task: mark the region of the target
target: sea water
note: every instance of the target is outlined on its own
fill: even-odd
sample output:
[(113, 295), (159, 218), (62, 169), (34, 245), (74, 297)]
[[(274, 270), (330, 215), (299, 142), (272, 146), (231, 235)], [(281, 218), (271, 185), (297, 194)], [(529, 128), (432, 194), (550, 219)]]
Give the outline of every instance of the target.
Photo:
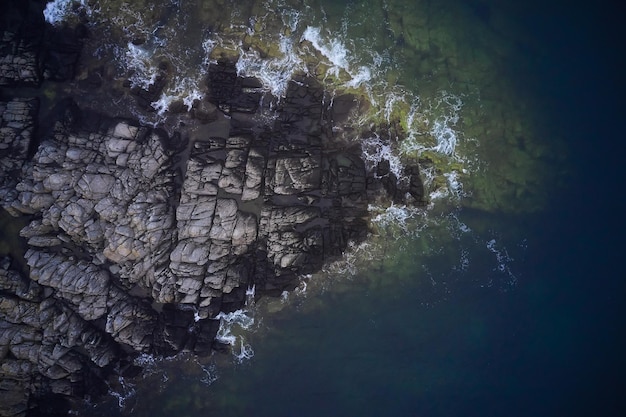
[[(596, 230), (589, 204), (587, 176), (580, 175), (577, 141), (585, 136), (563, 114), (581, 115), (568, 92), (574, 85), (554, 75), (555, 67), (577, 81), (588, 62), (574, 58), (564, 45), (590, 46), (588, 15), (577, 9), (541, 3), (449, 0), (288, 1), (176, 1), (123, 3), (112, 1), (81, 2), (94, 25), (104, 25), (117, 41), (92, 48), (94, 54), (113, 56), (121, 76), (131, 74), (130, 82), (145, 87), (154, 82), (160, 61), (166, 61), (174, 73), (151, 114), (140, 119), (157, 126), (163, 121), (173, 100), (182, 100), (187, 108), (203, 96), (202, 85), (211, 52), (216, 48), (239, 55), (238, 74), (257, 77), (269, 94), (281, 99), (294, 73), (320, 74), (328, 92), (359, 91), (372, 104), (368, 114), (355, 115), (351, 121), (357, 128), (381, 119), (399, 128), (359, 138), (369, 170), (384, 158), (399, 181), (403, 181), (406, 162), (419, 162), (430, 204), (419, 208), (385, 202), (370, 205), (372, 234), (364, 243), (350, 245), (343, 256), (315, 274), (303, 277), (298, 290), (276, 299), (261, 299), (234, 313), (220, 315), (219, 341), (231, 345), (233, 354), (217, 354), (203, 362), (184, 355), (168, 360), (154, 358), (141, 380), (121, 382), (111, 389), (111, 399), (89, 407), (91, 415), (418, 416), (573, 415), (587, 409), (609, 415), (622, 405), (609, 363), (622, 345), (609, 336), (617, 303), (613, 282), (595, 286), (589, 280), (602, 280), (610, 267), (592, 268), (591, 255), (600, 260), (606, 253), (587, 242), (605, 243), (606, 236)], [(56, 24), (71, 10), (66, 1), (56, 1), (45, 10), (47, 20)], [(575, 96), (582, 100), (596, 99), (590, 88)]]

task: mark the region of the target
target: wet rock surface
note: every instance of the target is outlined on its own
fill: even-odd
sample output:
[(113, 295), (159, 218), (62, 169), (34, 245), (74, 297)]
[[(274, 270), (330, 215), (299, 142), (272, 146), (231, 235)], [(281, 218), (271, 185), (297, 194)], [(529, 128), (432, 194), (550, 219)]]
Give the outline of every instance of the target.
[[(171, 355), (184, 350), (206, 355), (212, 350), (219, 323), (215, 318), (220, 311), (234, 311), (242, 306), (247, 288), (255, 287), (257, 295), (276, 295), (297, 285), (297, 276), (318, 270), (328, 259), (341, 255), (349, 241), (361, 241), (367, 233), (367, 172), (357, 148), (352, 149), (328, 135), (331, 110), (315, 80), (303, 78), (291, 87), (272, 119), (257, 118), (259, 90), (241, 87), (239, 80), (225, 87), (212, 79), (207, 96), (221, 115), (198, 124), (201, 128), (186, 131), (186, 138), (170, 137), (163, 131), (79, 109), (70, 99), (57, 105), (58, 121), (35, 145), (33, 157), (27, 158), (37, 108), (35, 100), (16, 99), (1, 103), (3, 126), (3, 207), (13, 214), (31, 216), (31, 223), (20, 232), (30, 248), (25, 253), (29, 277), (19, 275), (5, 264), (2, 280), (3, 360), (4, 380), (11, 381), (5, 393), (12, 414), (25, 412), (41, 392), (65, 395), (85, 395), (87, 375), (96, 380), (129, 354), (143, 353)], [(234, 100), (211, 96), (221, 88), (231, 88)], [(209, 71), (232, 71), (233, 63), (219, 63)], [(23, 382), (25, 375), (42, 381), (37, 387)]]
[(74, 27), (54, 27), (50, 25), (44, 24), (43, 10), (47, 2), (43, 0), (4, 0), (0, 6), (0, 86), (19, 86), (38, 87), (43, 80), (67, 81), (73, 78), (77, 62), (82, 46), (82, 40), (86, 35), (86, 29), (81, 25)]
[(10, 257), (0, 259), (0, 415), (24, 415), (40, 413), (43, 402), (101, 393), (108, 375), (122, 373), (136, 354), (172, 355), (185, 350), (204, 356), (217, 347), (218, 313), (241, 309), (248, 289), (255, 288), (256, 296), (277, 295), (296, 286), (299, 276), (319, 270), (326, 261), (342, 255), (349, 242), (363, 241), (368, 231), (368, 202), (385, 196), (394, 200), (420, 202), (424, 195), (417, 167), (412, 168), (406, 184), (398, 184), (383, 164), (368, 170), (358, 144), (334, 133), (335, 124), (345, 119), (357, 102), (354, 96), (330, 97), (313, 77), (300, 76), (290, 83), (285, 97), (278, 100), (265, 93), (256, 79), (238, 77), (234, 61), (216, 62), (208, 67), (206, 101), (196, 102), (187, 115), (187, 124), (163, 130), (78, 107), (71, 98), (59, 101), (46, 115), (50, 128), (36, 130), (40, 119), (38, 98), (15, 98), (17, 86), (70, 79), (79, 50), (82, 30), (66, 31), (60, 38), (49, 38), (45, 55), (40, 53), (43, 40), (23, 44), (5, 33), (18, 33), (28, 20), (18, 12), (18, 30), (5, 25), (2, 49), (9, 45), (23, 67), (2, 61), (0, 76), (3, 98), (0, 102), (0, 205), (14, 216), (28, 216), (30, 223), (19, 233), (29, 246), (24, 256), (28, 268), (24, 272)]

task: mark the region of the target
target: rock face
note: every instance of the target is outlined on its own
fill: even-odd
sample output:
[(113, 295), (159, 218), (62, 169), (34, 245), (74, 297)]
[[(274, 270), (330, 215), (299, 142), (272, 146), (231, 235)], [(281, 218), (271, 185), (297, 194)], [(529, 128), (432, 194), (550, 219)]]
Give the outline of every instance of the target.
[(2, 383), (0, 390), (1, 415), (22, 415), (28, 412), (34, 404), (32, 397), (34, 393), (49, 393), (67, 396), (81, 396), (92, 392), (91, 384), (97, 380), (96, 375), (119, 359), (119, 347), (107, 333), (81, 316), (73, 308), (51, 294), (50, 289), (12, 270), (10, 258), (2, 258), (0, 262), (0, 333), (0, 379)]
[[(55, 290), (55, 295), (71, 305), (84, 320), (107, 318), (106, 329), (118, 342), (130, 345), (136, 351), (154, 351), (151, 323), (159, 322), (153, 309), (140, 308), (146, 303), (135, 303), (135, 313), (143, 320), (130, 319), (118, 328), (119, 317), (109, 312), (128, 310), (117, 304), (131, 290), (142, 294), (144, 302), (184, 306), (202, 319), (213, 318), (219, 311), (239, 309), (246, 289), (255, 285), (257, 292), (281, 292), (293, 284), (296, 276), (319, 269), (327, 257), (341, 254), (348, 241), (365, 237), (367, 209), (365, 166), (357, 155), (330, 147), (323, 137), (323, 107), (321, 98), (303, 90), (323, 92), (303, 79), (287, 96), (272, 124), (252, 129), (239, 122), (238, 114), (253, 114), (256, 109), (228, 103), (232, 125), (225, 136), (211, 136), (211, 127), (192, 138), (187, 160), (179, 160), (185, 152), (168, 151), (170, 139), (162, 132), (123, 122), (114, 122), (83, 115), (71, 103), (63, 110), (64, 118), (56, 124), (54, 132), (41, 142), (31, 162), (24, 167), (21, 182), (16, 185), (17, 196), (5, 205), (11, 212), (33, 215), (35, 219), (21, 232), (31, 247), (26, 256), (33, 280)], [(231, 64), (222, 64), (211, 71), (231, 71)], [(81, 117), (99, 129), (84, 130)], [(176, 341), (174, 351), (183, 347)], [(250, 97), (243, 103), (254, 103)]]
[(9, 415), (23, 414), (41, 394), (85, 395), (107, 368), (111, 369), (130, 355), (141, 352), (168, 355), (184, 350), (206, 355), (212, 349), (219, 322), (213, 318), (220, 312), (241, 309), (247, 288), (255, 287), (257, 296), (280, 293), (297, 285), (297, 276), (318, 270), (327, 259), (342, 254), (350, 240), (362, 240), (367, 232), (368, 175), (357, 148), (352, 149), (332, 138), (332, 109), (316, 81), (305, 77), (295, 82), (275, 108), (275, 119), (260, 117), (260, 91), (251, 80), (229, 77), (235, 64), (226, 62), (210, 66), (208, 99), (223, 115), (203, 120), (182, 139), (129, 121), (111, 119), (80, 109), (69, 100), (58, 105), (55, 127), (32, 148), (37, 148), (31, 160), (25, 159), (37, 109), (36, 101), (20, 99), (2, 103), (3, 180), (2, 204), (10, 213), (31, 216), (31, 223), (20, 232), (30, 246), (25, 255), (30, 277), (19, 275), (5, 258), (0, 276), (0, 325), (2, 329), (2, 381), (10, 381), (2, 391)]
[[(385, 195), (395, 201), (421, 200), (423, 191), (417, 167), (411, 168), (405, 185), (398, 183), (383, 163), (366, 170), (359, 145), (335, 136), (335, 124), (345, 119), (356, 102), (351, 94), (330, 98), (315, 79), (303, 76), (290, 83), (285, 97), (279, 100), (265, 94), (258, 79), (238, 77), (234, 62), (223, 61), (208, 68), (206, 101), (196, 103), (174, 135), (127, 120), (115, 119), (77, 106), (70, 98), (56, 103), (56, 107), (40, 118), (38, 98), (0, 99), (0, 205), (13, 216), (25, 216), (31, 221), (20, 233), (27, 243), (24, 267), (9, 257), (0, 258), (0, 416), (36, 415), (51, 399), (98, 394), (110, 373), (122, 373), (137, 353), (172, 355), (185, 350), (203, 356), (216, 347), (217, 314), (241, 309), (248, 289), (254, 287), (257, 295), (277, 295), (296, 286), (298, 276), (318, 270), (328, 260), (342, 254), (350, 241), (362, 241), (367, 233), (368, 202)], [(81, 29), (43, 27), (40, 1), (2, 3), (0, 53), (0, 97), (15, 96), (21, 87), (71, 79), (80, 49)], [(152, 100), (145, 91), (132, 91), (137, 96)]]

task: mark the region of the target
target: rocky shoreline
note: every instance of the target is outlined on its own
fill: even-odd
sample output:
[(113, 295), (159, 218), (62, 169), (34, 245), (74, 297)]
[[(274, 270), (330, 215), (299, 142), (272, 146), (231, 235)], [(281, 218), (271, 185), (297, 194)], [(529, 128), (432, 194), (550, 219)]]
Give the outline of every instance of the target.
[[(361, 242), (368, 234), (368, 203), (382, 199), (422, 205), (424, 193), (417, 165), (408, 169), (410, 180), (398, 185), (385, 160), (373, 169), (366, 169), (358, 142), (340, 135), (342, 123), (359, 107), (357, 98), (349, 94), (330, 99), (317, 80), (304, 74), (292, 82), (282, 100), (268, 99), (258, 79), (238, 77), (234, 61), (223, 59), (207, 67), (206, 101), (197, 102), (179, 125), (163, 130), (80, 106), (70, 97), (52, 100), (42, 111), (42, 84), (72, 81), (82, 38), (89, 36), (84, 27), (54, 29), (44, 23), (42, 13), (45, 1), (3, 3), (0, 51), (0, 205), (13, 216), (27, 217), (31, 222), (19, 234), (28, 243), (24, 256), (28, 268), (21, 268), (15, 257), (3, 256), (0, 263), (0, 416), (51, 415), (70, 406), (67, 399), (95, 396), (104, 391), (107, 377), (138, 372), (131, 359), (141, 353), (169, 356), (185, 351), (204, 356), (224, 348), (215, 338), (219, 325), (216, 315), (241, 309), (248, 289), (254, 288), (256, 297), (278, 295), (297, 286), (299, 276), (319, 270), (328, 261), (342, 255), (349, 242)], [(132, 90), (138, 104), (149, 103), (157, 91)]]

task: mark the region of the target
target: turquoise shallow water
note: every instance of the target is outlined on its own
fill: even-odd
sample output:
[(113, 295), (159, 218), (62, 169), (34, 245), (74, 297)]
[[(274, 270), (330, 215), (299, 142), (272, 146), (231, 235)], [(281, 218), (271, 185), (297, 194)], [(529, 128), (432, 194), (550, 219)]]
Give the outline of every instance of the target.
[[(237, 365), (229, 355), (217, 356), (205, 369), (185, 358), (159, 364), (143, 382), (127, 381), (115, 390), (129, 395), (121, 411), (115, 398), (90, 410), (95, 415), (222, 416), (499, 416), (624, 415), (624, 292), (618, 255), (622, 250), (624, 199), (616, 185), (623, 177), (618, 151), (623, 135), (615, 120), (621, 120), (619, 100), (623, 84), (618, 77), (623, 53), (617, 46), (618, 34), (611, 9), (569, 2), (513, 2), (444, 0), (371, 2), (310, 2), (312, 24), (338, 30), (345, 23), (343, 43), (352, 38), (356, 65), (370, 63), (374, 50), (386, 59), (382, 77), (427, 101), (445, 88), (464, 99), (463, 119), (454, 126), (459, 136), (459, 151), (480, 166), (463, 179), (464, 188), (474, 194), (437, 208), (427, 215), (432, 224), (417, 235), (400, 231), (390, 236), (384, 259), (360, 268), (351, 279), (327, 277), (327, 289), (311, 291), (279, 312), (257, 314), (255, 330), (244, 334), (255, 356)], [(380, 23), (384, 19), (403, 22), (406, 34)], [(388, 36), (373, 36), (390, 28)], [(424, 24), (425, 31), (410, 31)], [(419, 44), (428, 35), (429, 44)]]

